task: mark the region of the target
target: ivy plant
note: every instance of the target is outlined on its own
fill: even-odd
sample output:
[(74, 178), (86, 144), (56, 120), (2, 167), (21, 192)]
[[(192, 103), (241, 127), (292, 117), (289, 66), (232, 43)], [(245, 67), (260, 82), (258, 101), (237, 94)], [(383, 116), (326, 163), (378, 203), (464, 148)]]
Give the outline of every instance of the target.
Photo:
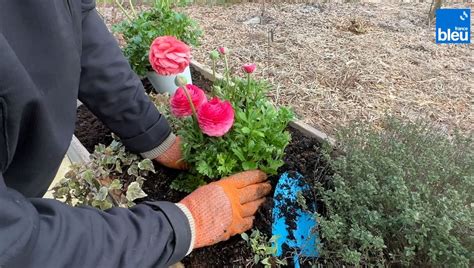
[(121, 142), (114, 140), (108, 147), (101, 144), (97, 145), (93, 154), (91, 154), (91, 161), (85, 164), (73, 164), (69, 172), (66, 173), (64, 178), (53, 188), (53, 196), (71, 205), (86, 205), (98, 208), (104, 210), (114, 206), (125, 207), (129, 207), (133, 206), (136, 199), (142, 198), (148, 196), (141, 188), (146, 176), (151, 172), (155, 172), (152, 161), (148, 159), (142, 159), (138, 156), (127, 152)]

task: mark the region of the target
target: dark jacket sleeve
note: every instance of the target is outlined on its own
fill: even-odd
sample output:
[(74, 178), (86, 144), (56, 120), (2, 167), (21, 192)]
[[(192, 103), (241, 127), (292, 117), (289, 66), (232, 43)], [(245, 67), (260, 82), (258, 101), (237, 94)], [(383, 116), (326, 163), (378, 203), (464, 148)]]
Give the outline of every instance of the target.
[(87, 207), (70, 207), (58, 201), (47, 199), (27, 199), (17, 192), (6, 187), (0, 172), (0, 267), (106, 267), (167, 267), (184, 257), (189, 247), (191, 236), (186, 217), (176, 205), (166, 202), (160, 202), (138, 205), (130, 209), (114, 208), (105, 212)]
[(165, 118), (159, 112), (146, 95), (140, 80), (132, 70), (128, 62), (122, 53), (115, 38), (111, 34), (95, 10), (94, 0), (83, 0), (82, 39), (82, 50), (81, 63), (82, 67), (79, 99), (115, 133), (120, 137), (125, 145), (133, 152), (142, 153), (153, 149), (161, 144), (170, 134), (171, 130)]

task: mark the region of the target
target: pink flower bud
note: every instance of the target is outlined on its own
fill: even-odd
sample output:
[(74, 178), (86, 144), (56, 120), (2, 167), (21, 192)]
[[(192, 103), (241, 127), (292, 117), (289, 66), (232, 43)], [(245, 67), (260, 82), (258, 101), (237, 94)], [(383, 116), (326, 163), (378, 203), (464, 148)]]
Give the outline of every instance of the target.
[(218, 49), (218, 51), (221, 55), (225, 55), (228, 54), (229, 50), (225, 47), (218, 47), (217, 51)]
[(242, 68), (246, 73), (250, 74), (254, 72), (256, 68), (256, 64), (244, 64), (242, 67)]

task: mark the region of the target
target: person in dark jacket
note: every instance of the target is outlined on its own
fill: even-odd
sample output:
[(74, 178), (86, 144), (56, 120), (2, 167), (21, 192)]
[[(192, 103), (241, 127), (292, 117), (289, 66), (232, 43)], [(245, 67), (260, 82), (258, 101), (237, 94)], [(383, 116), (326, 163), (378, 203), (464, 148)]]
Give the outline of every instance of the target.
[(265, 174), (259, 171), (243, 172), (199, 188), (177, 204), (163, 201), (139, 204), (130, 209), (114, 208), (104, 212), (90, 207), (71, 207), (55, 200), (41, 198), (47, 190), (58, 169), (72, 138), (76, 115), (76, 99), (80, 100), (118, 136), (129, 150), (173, 168), (182, 168), (180, 141), (171, 131), (166, 119), (159, 113), (146, 95), (139, 79), (132, 71), (114, 39), (96, 12), (94, 0), (0, 0), (0, 267), (164, 267), (179, 261), (194, 248), (211, 245), (251, 228), (256, 210), (270, 190)]

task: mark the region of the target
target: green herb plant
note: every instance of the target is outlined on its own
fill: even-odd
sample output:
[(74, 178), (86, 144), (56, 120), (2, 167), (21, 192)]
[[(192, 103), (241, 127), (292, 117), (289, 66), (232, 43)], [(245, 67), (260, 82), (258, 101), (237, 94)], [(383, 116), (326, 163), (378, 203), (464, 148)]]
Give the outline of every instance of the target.
[(170, 1), (162, 0), (155, 2), (154, 6), (149, 9), (137, 14), (132, 7), (130, 12), (123, 9), (128, 18), (120, 23), (113, 26), (113, 31), (122, 35), (126, 43), (123, 51), (129, 62), (132, 68), (138, 75), (143, 76), (152, 69), (148, 59), (148, 54), (151, 43), (156, 37), (168, 35), (173, 36), (189, 45), (194, 46), (199, 45), (199, 39), (202, 34), (202, 31), (194, 20), (190, 19), (187, 15), (174, 11), (170, 6)]
[(211, 137), (204, 135), (193, 125), (192, 118), (188, 117), (180, 121), (178, 134), (183, 138), (183, 152), (184, 158), (191, 166), (190, 175), (183, 179), (173, 182), (172, 187), (178, 190), (192, 190), (207, 180), (215, 180), (240, 171), (259, 169), (269, 174), (276, 174), (279, 167), (283, 166), (284, 149), (289, 143), (291, 137), (286, 129), (294, 114), (287, 108), (274, 106), (266, 96), (269, 86), (265, 81), (258, 81), (251, 78), (245, 79), (236, 76), (232, 77), (230, 71), (225, 69), (226, 78), (215, 82), (214, 87), (211, 94), (230, 101), (235, 111), (235, 119), (234, 124), (230, 131), (221, 137)]
[(467, 136), (456, 135), (449, 137), (424, 123), (404, 123), (397, 119), (387, 119), (381, 131), (362, 124), (355, 125), (340, 132), (337, 138), (344, 154), (334, 158), (326, 157), (334, 173), (331, 187), (318, 187), (317, 191), (325, 205), (326, 214), (318, 216), (323, 244), (321, 252), (324, 260), (337, 266), (369, 266), (454, 267), (473, 267), (474, 255), (474, 208), (474, 146), (472, 134)]
[(114, 206), (125, 207), (130, 207), (135, 205), (134, 200), (148, 196), (141, 188), (146, 176), (151, 172), (155, 172), (152, 161), (148, 159), (142, 159), (138, 156), (127, 152), (121, 142), (115, 140), (108, 146), (101, 144), (97, 145), (93, 154), (91, 154), (91, 161), (85, 164), (73, 164), (69, 172), (66, 173), (64, 178), (53, 188), (53, 197), (71, 205), (86, 205), (98, 208), (103, 210), (108, 209)]
[(242, 239), (247, 242), (248, 245), (251, 249), (254, 255), (254, 259), (250, 261), (255, 265), (261, 264), (265, 267), (286, 266), (287, 264), (286, 259), (282, 259), (275, 256), (276, 252), (276, 247), (272, 244), (276, 241), (277, 237), (272, 237), (268, 239), (265, 234), (261, 233), (257, 228), (251, 231), (250, 237), (246, 232), (241, 234)]

